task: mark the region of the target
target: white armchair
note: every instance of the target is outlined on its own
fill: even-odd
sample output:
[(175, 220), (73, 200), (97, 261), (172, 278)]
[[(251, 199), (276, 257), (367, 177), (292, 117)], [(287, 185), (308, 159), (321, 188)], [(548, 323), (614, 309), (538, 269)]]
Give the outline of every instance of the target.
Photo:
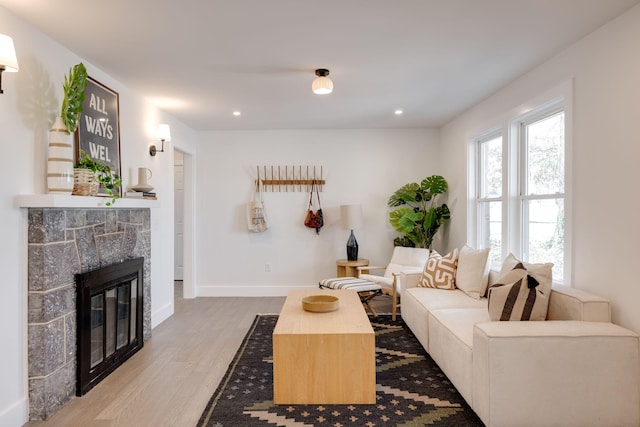
[[(385, 266), (370, 266), (358, 267), (360, 273), (358, 277), (380, 285), (383, 293), (392, 296), (392, 320), (396, 319), (398, 300), (400, 296), (400, 273), (421, 273), (429, 257), (429, 250), (421, 248), (395, 247), (390, 262)], [(367, 274), (362, 272), (373, 270), (384, 270), (384, 275)]]

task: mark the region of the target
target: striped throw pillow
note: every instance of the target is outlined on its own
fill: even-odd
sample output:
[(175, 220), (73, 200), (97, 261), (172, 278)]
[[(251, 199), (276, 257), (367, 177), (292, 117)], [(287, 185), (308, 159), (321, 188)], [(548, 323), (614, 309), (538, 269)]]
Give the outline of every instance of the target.
[(543, 280), (531, 271), (527, 269), (523, 263), (519, 262), (513, 269), (503, 274), (489, 290), (488, 299), (488, 308), (491, 321), (526, 321), (533, 320), (542, 321), (546, 319), (551, 287), (551, 281)]
[(455, 278), (457, 266), (458, 254), (458, 249), (454, 250), (442, 257), (436, 250), (431, 251), (429, 258), (425, 266), (418, 284), (419, 287), (424, 287), (450, 290), (455, 289)]

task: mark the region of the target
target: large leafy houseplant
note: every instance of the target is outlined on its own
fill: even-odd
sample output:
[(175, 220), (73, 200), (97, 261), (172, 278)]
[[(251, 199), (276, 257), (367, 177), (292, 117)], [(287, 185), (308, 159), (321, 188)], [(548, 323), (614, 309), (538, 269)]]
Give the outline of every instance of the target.
[(395, 246), (408, 246), (424, 248), (431, 248), (434, 237), (442, 225), (451, 218), (448, 206), (443, 203), (438, 205), (437, 201), (438, 197), (447, 191), (448, 187), (447, 181), (442, 176), (435, 175), (424, 178), (420, 183), (409, 183), (395, 191), (388, 200), (388, 207), (398, 207), (389, 213), (389, 219), (393, 229), (405, 235), (394, 240)]
[(106, 202), (106, 206), (111, 206), (121, 196), (118, 190), (122, 183), (120, 176), (112, 171), (109, 165), (104, 164), (90, 157), (84, 150), (80, 150), (80, 156), (74, 167), (77, 169), (88, 169), (93, 173), (96, 179), (104, 189), (106, 194), (111, 197), (110, 201)]
[(82, 111), (85, 97), (85, 91), (87, 84), (87, 71), (82, 62), (69, 69), (69, 76), (65, 75), (65, 79), (63, 87), (63, 91), (64, 95), (61, 110), (61, 116), (64, 122), (66, 129), (72, 135), (78, 127), (80, 115)]

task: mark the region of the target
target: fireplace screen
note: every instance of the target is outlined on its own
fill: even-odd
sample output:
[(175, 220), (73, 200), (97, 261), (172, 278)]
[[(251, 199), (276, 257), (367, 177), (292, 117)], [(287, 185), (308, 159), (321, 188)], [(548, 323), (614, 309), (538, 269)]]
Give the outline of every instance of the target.
[(78, 374), (77, 395), (83, 395), (143, 346), (142, 332), (143, 324), (142, 312), (143, 292), (143, 258), (137, 258), (76, 276), (78, 325)]

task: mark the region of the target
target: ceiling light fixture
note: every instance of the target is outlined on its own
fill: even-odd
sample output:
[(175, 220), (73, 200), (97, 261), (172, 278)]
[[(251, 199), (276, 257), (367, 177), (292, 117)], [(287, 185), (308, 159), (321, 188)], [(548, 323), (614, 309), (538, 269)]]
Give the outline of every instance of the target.
[(233, 111), (233, 116), (240, 116), (241, 114), (241, 112), (239, 111)]
[(403, 114), (403, 110), (399, 109), (395, 110), (394, 114), (397, 115), (401, 115)]
[(312, 89), (315, 94), (330, 94), (333, 89), (333, 82), (327, 77), (330, 73), (328, 69), (316, 69), (315, 73), (317, 77), (312, 83)]
[(2, 87), (2, 72), (17, 72), (19, 68), (17, 60), (14, 46), (12, 38), (4, 34), (0, 34), (0, 94), (4, 93), (3, 92)]

